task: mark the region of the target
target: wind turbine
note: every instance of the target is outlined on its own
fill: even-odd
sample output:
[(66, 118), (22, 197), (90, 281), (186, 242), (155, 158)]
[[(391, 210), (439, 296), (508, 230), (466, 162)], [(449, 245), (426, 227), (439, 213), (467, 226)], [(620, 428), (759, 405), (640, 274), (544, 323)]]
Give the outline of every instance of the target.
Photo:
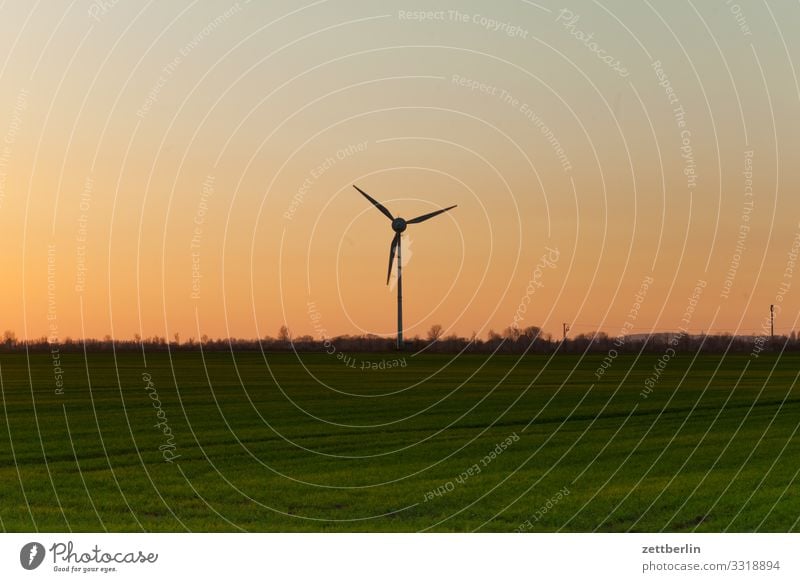
[(387, 286), (389, 283), (395, 255), (397, 253), (397, 322), (398, 326), (397, 339), (397, 349), (403, 349), (403, 323), (402, 300), (402, 271), (401, 240), (402, 234), (407, 228), (408, 224), (417, 224), (439, 215), (456, 207), (455, 205), (407, 220), (400, 217), (395, 217), (380, 203), (374, 199), (361, 189), (354, 185), (354, 188), (357, 190), (391, 221), (391, 226), (395, 233), (390, 249), (390, 255), (387, 276)]

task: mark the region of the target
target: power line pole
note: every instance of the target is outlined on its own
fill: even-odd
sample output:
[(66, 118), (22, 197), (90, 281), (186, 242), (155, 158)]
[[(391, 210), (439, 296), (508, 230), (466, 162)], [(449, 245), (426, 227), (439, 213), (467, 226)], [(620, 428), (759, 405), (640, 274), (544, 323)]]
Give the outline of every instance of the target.
[(770, 310), (771, 330), (771, 341), (774, 341), (774, 305), (770, 305)]
[(567, 323), (563, 323), (562, 325), (563, 333), (563, 337), (562, 342), (566, 340), (567, 333), (570, 329), (570, 325)]

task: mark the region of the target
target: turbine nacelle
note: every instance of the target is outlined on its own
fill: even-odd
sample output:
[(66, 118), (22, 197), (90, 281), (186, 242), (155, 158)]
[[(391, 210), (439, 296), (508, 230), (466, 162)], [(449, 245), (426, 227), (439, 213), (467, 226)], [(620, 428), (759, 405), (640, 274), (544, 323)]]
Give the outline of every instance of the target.
[(396, 233), (400, 233), (404, 232), (407, 228), (407, 221), (399, 217), (392, 220), (392, 228)]

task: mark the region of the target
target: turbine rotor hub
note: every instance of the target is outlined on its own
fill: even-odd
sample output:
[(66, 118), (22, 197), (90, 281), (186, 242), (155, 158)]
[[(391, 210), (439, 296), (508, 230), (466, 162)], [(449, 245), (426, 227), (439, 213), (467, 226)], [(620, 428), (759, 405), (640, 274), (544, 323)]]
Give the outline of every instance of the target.
[(400, 233), (404, 232), (407, 228), (407, 221), (402, 218), (397, 217), (392, 222), (392, 227), (395, 232)]

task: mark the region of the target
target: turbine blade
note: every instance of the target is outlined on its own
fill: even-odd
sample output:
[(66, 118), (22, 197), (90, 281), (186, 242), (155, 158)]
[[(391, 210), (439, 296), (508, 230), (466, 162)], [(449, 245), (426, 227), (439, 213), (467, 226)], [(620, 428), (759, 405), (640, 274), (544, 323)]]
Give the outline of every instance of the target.
[(393, 267), (394, 260), (397, 248), (400, 244), (401, 234), (397, 232), (391, 244), (389, 265), (387, 275), (387, 285), (389, 284)]
[(354, 185), (354, 188), (360, 192), (364, 196), (386, 216), (391, 220), (395, 220), (394, 219), (393, 215), (380, 203), (374, 199), (361, 189)]
[(415, 224), (423, 222), (438, 215), (448, 211), (458, 206), (456, 205), (420, 216), (407, 221), (407, 224)]

